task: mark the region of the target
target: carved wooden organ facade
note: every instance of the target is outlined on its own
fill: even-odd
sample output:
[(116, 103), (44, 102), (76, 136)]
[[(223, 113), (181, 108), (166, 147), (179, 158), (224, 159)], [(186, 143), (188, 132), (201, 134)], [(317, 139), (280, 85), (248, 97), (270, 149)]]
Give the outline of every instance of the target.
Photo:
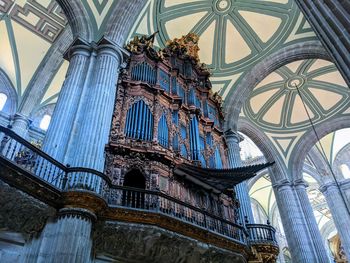
[(163, 50), (157, 51), (152, 47), (153, 37), (137, 37), (126, 47), (130, 52), (130, 58), (126, 68), (120, 73), (109, 142), (106, 148), (106, 172), (116, 184), (125, 185), (124, 179), (126, 174), (135, 169), (141, 172), (145, 178), (145, 189), (159, 190), (169, 195), (230, 220), (236, 220), (235, 209), (237, 202), (227, 195), (210, 190), (175, 174), (174, 169), (177, 165), (184, 163), (202, 167), (222, 169), (227, 167), (227, 161), (226, 144), (222, 130), (224, 119), (220, 96), (212, 92), (209, 78), (210, 74), (203, 64), (199, 64), (198, 53), (198, 38), (193, 33), (178, 39), (169, 42)]

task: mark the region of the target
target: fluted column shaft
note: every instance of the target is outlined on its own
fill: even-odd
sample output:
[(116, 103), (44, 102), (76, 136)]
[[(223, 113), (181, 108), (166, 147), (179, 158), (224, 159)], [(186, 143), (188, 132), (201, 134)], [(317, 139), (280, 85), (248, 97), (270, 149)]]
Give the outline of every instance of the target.
[(316, 262), (325, 263), (329, 263), (329, 258), (319, 229), (314, 215), (313, 210), (308, 197), (306, 189), (307, 185), (303, 182), (298, 182), (294, 184), (294, 185), (298, 199), (306, 221), (306, 225), (311, 237), (318, 261)]
[(273, 185), (274, 191), (280, 214), (283, 223), (286, 236), (289, 248), (292, 256), (293, 262), (298, 263), (302, 263), (319, 262), (316, 254), (314, 250), (313, 245), (306, 227), (307, 221), (306, 223), (305, 218), (296, 194), (290, 183), (286, 182), (278, 185)]
[(86, 72), (89, 66), (89, 58), (91, 53), (89, 45), (80, 44), (74, 45), (70, 48), (70, 62), (65, 81), (60, 92), (50, 124), (43, 143), (43, 150), (57, 160), (63, 162), (70, 137), (75, 120), (78, 107), (80, 103), (81, 96), (84, 86), (86, 76)]
[(326, 0), (322, 1), (306, 0), (295, 0), (308, 21), (320, 39), (331, 55), (347, 83), (350, 85), (350, 17), (350, 5), (348, 1), (340, 0)]
[(39, 237), (34, 237), (25, 245), (22, 263), (44, 263), (48, 262), (55, 263), (67, 262), (84, 263), (92, 262), (91, 261), (92, 238), (91, 237), (92, 225), (95, 215), (89, 211), (84, 209), (69, 209), (65, 208), (60, 210), (57, 220), (52, 222), (48, 222)]
[(118, 77), (119, 68), (122, 58), (120, 51), (117, 47), (111, 44), (100, 44), (97, 48), (97, 52), (96, 63), (94, 69), (94, 73), (91, 85), (87, 91), (84, 105), (79, 113), (79, 117), (81, 121), (81, 126), (77, 134), (76, 139), (72, 140), (72, 149), (74, 154), (69, 156), (73, 157), (69, 162), (74, 166), (80, 166), (103, 171), (104, 167), (104, 151), (105, 145), (108, 141), (108, 137), (113, 113), (116, 90), (116, 85)]
[(350, 211), (350, 179), (346, 179), (339, 182), (338, 183), (342, 192), (344, 199), (345, 203), (346, 201), (347, 210)]
[[(244, 224), (246, 215), (249, 223), (254, 223), (254, 219), (251, 206), (247, 182), (243, 182), (235, 186), (235, 190), (237, 199), (239, 200), (240, 206), (239, 211), (238, 209), (239, 215), (239, 219), (240, 223)], [(229, 168), (234, 168), (242, 166), (241, 165), (240, 150), (239, 144), (240, 140), (240, 135), (230, 130), (225, 133), (228, 149), (228, 162)]]
[(324, 194), (329, 208), (331, 212), (332, 216), (343, 246), (346, 255), (349, 260), (350, 256), (350, 216), (344, 203), (344, 201), (338, 188), (336, 184), (332, 182), (327, 184), (320, 187), (320, 191)]
[(24, 138), (26, 138), (29, 124), (30, 123), (29, 118), (19, 113), (16, 113), (14, 116), (12, 125), (11, 129), (15, 132), (20, 136)]

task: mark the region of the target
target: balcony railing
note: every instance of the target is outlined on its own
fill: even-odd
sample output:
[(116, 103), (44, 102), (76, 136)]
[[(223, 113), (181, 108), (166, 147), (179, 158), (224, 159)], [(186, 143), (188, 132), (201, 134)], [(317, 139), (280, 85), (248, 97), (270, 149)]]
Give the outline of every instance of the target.
[(89, 168), (77, 167), (72, 168), (64, 165), (42, 151), (12, 131), (4, 127), (0, 126), (0, 156), (13, 163), (28, 172), (36, 178), (44, 181), (55, 188), (62, 191), (82, 189), (92, 191), (100, 195), (104, 194), (104, 190), (111, 184), (109, 179), (105, 174)]
[(242, 243), (246, 243), (246, 230), (241, 226), (226, 220), (201, 209), (184, 202), (158, 191), (153, 191), (127, 187), (117, 186), (112, 186), (108, 193), (107, 200), (110, 207), (126, 207), (132, 209), (139, 209), (162, 214), (185, 222), (210, 231), (223, 235), (227, 238), (233, 239)]
[(267, 225), (261, 224), (247, 224), (246, 227), (249, 235), (249, 239), (248, 240), (250, 245), (257, 244), (264, 244), (269, 243), (269, 244), (277, 246), (277, 242), (275, 232), (276, 234), (276, 232), (275, 228), (268, 224)]
[(201, 209), (157, 191), (146, 190), (134, 188), (113, 185), (110, 180), (105, 174), (91, 169), (79, 167), (67, 167), (54, 159), (12, 131), (4, 127), (0, 126), (0, 158), (4, 159), (17, 167), (26, 171), (28, 175), (48, 184), (52, 187), (60, 191), (82, 190), (91, 191), (105, 199), (110, 207), (115, 207), (132, 209), (159, 214), (170, 217), (206, 230), (244, 244), (260, 242), (268, 242), (276, 245), (275, 232), (274, 227), (262, 225), (247, 225), (247, 229)]

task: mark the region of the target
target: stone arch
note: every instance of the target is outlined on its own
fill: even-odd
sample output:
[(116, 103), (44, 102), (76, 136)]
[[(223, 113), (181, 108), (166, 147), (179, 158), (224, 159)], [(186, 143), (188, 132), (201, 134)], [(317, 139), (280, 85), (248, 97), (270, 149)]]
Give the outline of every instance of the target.
[(72, 30), (73, 36), (75, 38), (79, 37), (83, 39), (88, 42), (92, 40), (92, 36), (93, 32), (91, 23), (88, 15), (86, 10), (83, 5), (82, 1), (78, 0), (56, 0), (62, 9), (65, 15)]
[[(312, 128), (306, 133), (305, 133), (295, 146), (291, 154), (291, 157), (289, 161), (289, 166), (293, 166), (293, 169), (291, 169), (291, 177), (293, 181), (301, 179), (302, 175), (302, 171), (305, 159), (307, 155), (310, 151), (317, 141), (317, 139)], [(350, 115), (343, 115), (335, 118), (323, 123), (321, 123), (315, 126), (316, 131), (319, 137), (322, 138), (326, 135), (337, 130), (350, 127)], [(324, 169), (329, 172), (326, 164), (323, 164)]]
[(269, 168), (270, 176), (271, 174), (271, 179), (273, 184), (279, 182), (277, 181), (281, 181), (290, 180), (287, 176), (287, 169), (283, 161), (279, 156), (278, 152), (274, 148), (268, 137), (257, 127), (252, 123), (245, 119), (240, 119), (239, 123), (238, 130), (248, 136), (259, 148), (265, 157), (268, 162), (276, 162), (273, 166)]
[(268, 174), (268, 168), (266, 168), (263, 170), (258, 172), (256, 176), (248, 180), (247, 183), (248, 189), (250, 190), (257, 181), (263, 176), (267, 174)]
[(242, 106), (246, 102), (255, 86), (271, 73), (282, 66), (295, 61), (303, 59), (310, 59), (317, 58), (331, 61), (330, 57), (320, 42), (316, 41), (306, 41), (306, 42), (294, 44), (286, 47), (270, 55), (257, 64), (248, 72), (234, 89), (231, 95), (226, 99), (225, 103), (227, 115), (232, 117), (226, 122), (226, 128), (232, 128), (233, 130), (237, 130), (237, 125)]
[[(304, 162), (303, 169), (303, 173), (307, 173), (309, 175), (314, 179), (316, 180), (319, 185), (322, 185), (322, 179), (320, 175), (317, 170), (313, 167), (305, 163), (305, 160)], [(315, 165), (317, 165), (316, 163)]]
[(0, 93), (4, 93), (7, 97), (7, 98), (6, 102), (2, 111), (6, 113), (11, 115), (15, 113), (17, 108), (18, 99), (17, 98), (17, 94), (7, 74), (0, 68)]
[(123, 45), (133, 25), (145, 4), (146, 4), (147, 0), (134, 0), (132, 1), (117, 1), (117, 2), (112, 12), (106, 27), (106, 34), (105, 32), (106, 37), (121, 47)]
[[(340, 165), (345, 164), (350, 168), (350, 143), (349, 143), (342, 147), (336, 155), (334, 161), (332, 165), (333, 170), (338, 177), (339, 175), (339, 178), (344, 178), (343, 172), (341, 170)], [(346, 164), (345, 162), (346, 160)]]
[(124, 180), (123, 185), (125, 186), (143, 189), (147, 188), (146, 187), (146, 179), (144, 174), (140, 169), (133, 167), (126, 172), (124, 176)]

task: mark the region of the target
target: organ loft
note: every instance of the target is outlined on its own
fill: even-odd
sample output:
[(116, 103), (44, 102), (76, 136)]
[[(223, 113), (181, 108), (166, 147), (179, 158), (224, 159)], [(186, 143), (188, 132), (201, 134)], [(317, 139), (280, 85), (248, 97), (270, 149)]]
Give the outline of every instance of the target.
[[(180, 38), (169, 41), (164, 49), (156, 50), (153, 46), (154, 35), (135, 37), (126, 47), (130, 54), (127, 65), (120, 74), (109, 140), (106, 149), (106, 173), (115, 185), (126, 187), (125, 191), (116, 191), (115, 195), (110, 197), (113, 202), (134, 208), (156, 208), (166, 214), (171, 214), (189, 223), (207, 227), (220, 233), (239, 240), (244, 234), (231, 225), (221, 225), (213, 218), (217, 217), (238, 225), (244, 224), (238, 214), (240, 205), (234, 191), (234, 186), (254, 176), (256, 172), (271, 165), (267, 164), (229, 169), (227, 144), (223, 128), (224, 116), (221, 97), (212, 91), (209, 69), (199, 59), (198, 36), (192, 33)], [(164, 195), (190, 205), (186, 207), (162, 198), (155, 200), (147, 191), (158, 191)], [(198, 213), (196, 209), (201, 209), (215, 217), (207, 220), (203, 213)]]

